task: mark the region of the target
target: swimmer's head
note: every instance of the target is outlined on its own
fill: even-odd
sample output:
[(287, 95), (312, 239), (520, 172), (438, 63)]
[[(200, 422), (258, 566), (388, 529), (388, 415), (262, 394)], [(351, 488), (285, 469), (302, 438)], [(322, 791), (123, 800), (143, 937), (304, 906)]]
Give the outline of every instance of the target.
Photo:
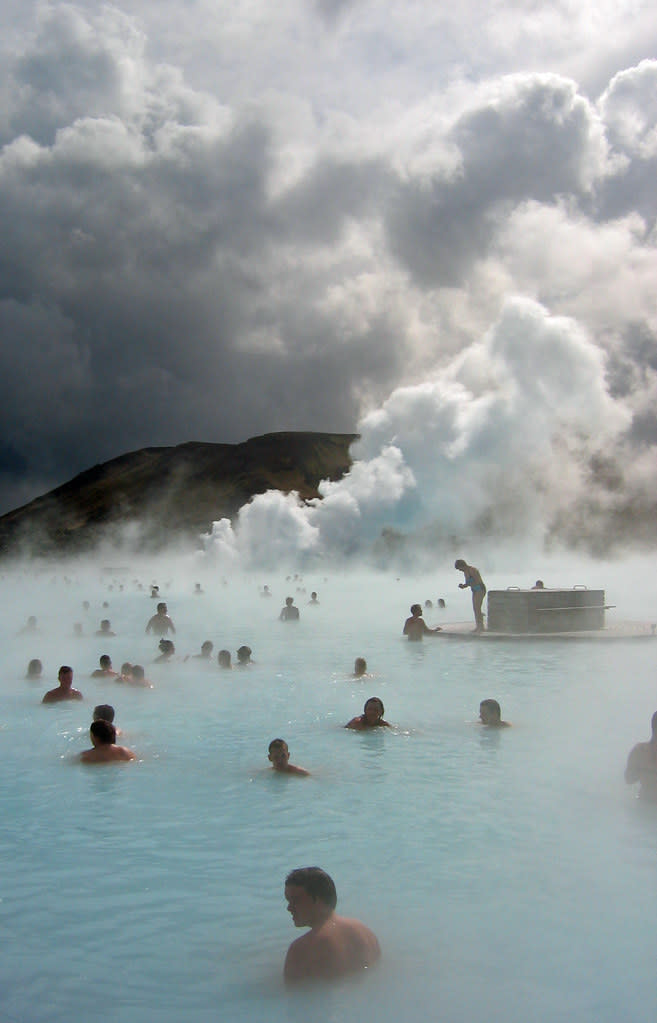
[(292, 606), (293, 604), (293, 597), (289, 596), (285, 600), (286, 606)]
[(410, 611), (413, 616), (417, 616), (422, 614), (422, 608), (420, 604), (416, 603), (410, 606)]
[(287, 743), (282, 738), (276, 738), (271, 741), (268, 747), (268, 757), (274, 768), (279, 769), (286, 767), (289, 761), (289, 751)]
[(463, 570), (468, 567), (467, 566), (466, 562), (462, 559), (457, 559), (454, 564), (455, 569), (462, 570)]
[(250, 663), (252, 650), (246, 645), (242, 645), (237, 651), (237, 659), (239, 664), (246, 664)]
[(110, 723), (114, 722), (115, 710), (110, 704), (103, 704), (95, 706), (93, 713), (93, 721), (103, 720)]
[(133, 679), (137, 681), (140, 681), (144, 679), (145, 675), (144, 667), (138, 664), (133, 665), (131, 670)]
[(365, 674), (367, 670), (367, 663), (364, 657), (356, 657), (354, 664), (354, 674), (357, 676), (361, 676)]
[(167, 612), (167, 605), (165, 602), (161, 602), (157, 604), (157, 613), (160, 614), (166, 614)]
[(499, 724), (501, 720), (501, 708), (499, 702), (493, 699), (486, 699), (480, 702), (480, 720), (485, 724)]
[(439, 608), (444, 609), (446, 605), (444, 600), (443, 598), (439, 598), (437, 603)]
[(231, 668), (231, 656), (230, 651), (224, 649), (219, 651), (217, 659), (218, 663), (221, 668)]
[(105, 654), (100, 656), (99, 660), (100, 668), (105, 669), (111, 668), (111, 659), (109, 655)]
[(133, 665), (129, 662), (124, 662), (121, 666), (121, 676), (130, 676), (133, 671)]
[[(175, 651), (175, 646), (172, 640), (164, 639), (160, 639), (158, 646), (161, 652), (164, 654), (172, 655)], [(134, 665), (133, 667), (133, 674), (134, 672)]]
[(103, 719), (99, 719), (93, 721), (90, 727), (90, 734), (94, 745), (110, 745), (115, 743), (116, 739), (116, 730), (114, 725), (108, 721)]
[(337, 893), (333, 880), (325, 871), (318, 867), (296, 868), (288, 874), (285, 880), (285, 887), (292, 886), (301, 888), (315, 901), (320, 901), (334, 910), (337, 904)]
[(27, 669), (27, 678), (32, 679), (38, 679), (41, 677), (43, 668), (41, 660), (35, 658), (29, 661)]
[(363, 714), (367, 723), (371, 725), (376, 723), (383, 718), (384, 712), (384, 706), (382, 700), (377, 697), (371, 697), (364, 703)]

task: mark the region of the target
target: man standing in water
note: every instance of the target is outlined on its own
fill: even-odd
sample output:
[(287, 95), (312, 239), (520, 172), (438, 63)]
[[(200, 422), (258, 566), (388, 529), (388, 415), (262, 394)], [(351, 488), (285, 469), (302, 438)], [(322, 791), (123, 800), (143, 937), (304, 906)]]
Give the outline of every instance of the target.
[(465, 577), (465, 582), (459, 584), (459, 589), (471, 588), (472, 594), (472, 601), (476, 627), (474, 631), (478, 633), (484, 631), (484, 623), (482, 609), (483, 600), (486, 594), (486, 587), (478, 569), (473, 566), (468, 565), (463, 559), (456, 559), (454, 568), (463, 572)]
[(328, 874), (318, 867), (307, 867), (294, 870), (285, 879), (285, 896), (295, 927), (310, 927), (310, 931), (294, 941), (288, 949), (284, 967), (284, 978), (287, 985), (306, 980), (333, 979), (371, 967), (380, 959), (381, 951), (377, 938), (371, 930), (358, 920), (340, 917), (334, 911), (337, 904), (337, 896), (334, 882)]
[(73, 670), (70, 666), (62, 665), (59, 670), (58, 676), (59, 686), (47, 692), (42, 699), (42, 703), (49, 703), (70, 700), (83, 700), (81, 692), (72, 687), (73, 675)]
[(406, 619), (403, 629), (403, 635), (406, 635), (409, 641), (417, 642), (422, 640), (423, 635), (427, 634), (431, 635), (442, 631), (439, 626), (432, 629), (428, 627), (422, 616), (422, 608), (420, 604), (413, 604), (410, 608), (411, 616)]
[(153, 632), (155, 635), (166, 636), (169, 631), (175, 634), (176, 630), (174, 624), (168, 614), (167, 604), (161, 601), (157, 606), (156, 614), (151, 617), (146, 627), (146, 634)]
[(629, 755), (624, 775), (627, 784), (640, 783), (639, 795), (641, 799), (657, 802), (657, 711), (651, 717), (651, 741), (635, 744)]

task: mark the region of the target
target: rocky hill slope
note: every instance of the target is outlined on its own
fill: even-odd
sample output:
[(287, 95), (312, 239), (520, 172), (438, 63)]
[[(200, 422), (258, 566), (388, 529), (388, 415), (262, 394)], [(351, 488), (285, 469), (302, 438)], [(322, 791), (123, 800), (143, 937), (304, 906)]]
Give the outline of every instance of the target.
[(317, 486), (322, 479), (339, 480), (351, 466), (349, 447), (358, 435), (303, 432), (280, 432), (252, 438), (241, 444), (186, 443), (175, 447), (147, 448), (121, 456), (87, 470), (65, 484), (0, 518), (0, 554), (67, 554), (91, 550), (104, 538), (125, 540), (127, 523), (140, 523), (131, 533), (141, 549), (154, 551), (179, 540), (194, 541), (218, 518), (233, 518), (240, 507), (252, 497), (269, 489), (298, 492), (303, 499), (318, 497)]

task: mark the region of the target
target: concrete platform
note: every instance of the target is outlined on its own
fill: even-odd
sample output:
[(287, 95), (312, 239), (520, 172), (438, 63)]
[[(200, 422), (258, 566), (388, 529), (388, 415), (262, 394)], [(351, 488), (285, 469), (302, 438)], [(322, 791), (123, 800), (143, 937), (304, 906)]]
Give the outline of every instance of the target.
[(445, 624), (441, 626), (441, 632), (436, 635), (437, 640), (441, 638), (480, 642), (509, 641), (577, 641), (598, 642), (646, 639), (657, 639), (657, 623), (633, 621), (620, 621), (606, 625), (601, 629), (582, 631), (552, 632), (515, 632), (485, 631), (480, 633), (474, 632), (474, 623), (470, 621)]

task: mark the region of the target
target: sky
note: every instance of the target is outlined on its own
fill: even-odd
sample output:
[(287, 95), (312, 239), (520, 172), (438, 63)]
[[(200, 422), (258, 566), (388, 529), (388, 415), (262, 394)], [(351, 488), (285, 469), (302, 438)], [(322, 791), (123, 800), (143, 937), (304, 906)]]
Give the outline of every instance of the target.
[[(0, 36), (0, 515), (96, 464), (138, 448), (196, 441), (232, 443), (279, 429), (361, 433), (349, 479), (324, 486), (322, 503), (302, 508), (284, 495), (269, 495), (241, 515), (241, 535), (262, 535), (253, 523), (282, 523), (300, 547), (329, 543), (348, 550), (356, 535), (384, 528), (526, 534), (596, 545), (646, 543), (644, 524), (657, 507), (657, 233), (657, 21), (651, 4), (620, 0), (435, 3), (424, 0), (229, 0), (36, 3), (0, 0), (3, 30)], [(217, 544), (236, 545), (231, 526), (217, 526)]]

